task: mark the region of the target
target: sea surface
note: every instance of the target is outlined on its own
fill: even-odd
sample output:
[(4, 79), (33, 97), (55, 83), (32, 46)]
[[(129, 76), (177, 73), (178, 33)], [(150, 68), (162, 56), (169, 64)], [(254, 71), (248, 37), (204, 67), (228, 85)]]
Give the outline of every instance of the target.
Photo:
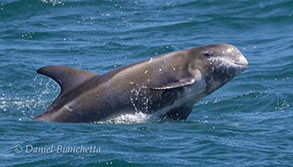
[[(293, 0), (225, 0), (168, 0), (164, 1), (154, 0), (7, 0), (0, 0), (0, 167), (62, 167), (66, 166), (107, 167), (164, 167), (229, 166), (258, 167), (271, 166), (293, 166)], [(37, 68), (49, 65), (64, 65), (102, 74), (122, 66), (170, 52), (213, 43), (227, 43), (235, 45), (248, 60), (249, 66), (245, 71), (218, 90), (200, 101), (194, 106), (193, 111), (186, 121), (148, 122), (143, 115), (125, 115), (114, 121), (95, 124), (91, 123), (48, 123), (32, 121), (32, 118), (45, 111), (60, 92), (59, 86), (52, 80), (36, 73)]]

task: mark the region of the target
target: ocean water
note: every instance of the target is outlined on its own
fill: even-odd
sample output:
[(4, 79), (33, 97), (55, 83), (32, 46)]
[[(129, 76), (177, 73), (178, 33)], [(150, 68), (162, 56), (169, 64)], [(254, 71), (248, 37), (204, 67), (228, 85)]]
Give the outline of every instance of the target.
[[(222, 166), (292, 166), (293, 160), (293, 0), (258, 0), (223, 1), (217, 0), (170, 0), (166, 1), (150, 0), (146, 1), (118, 0), (0, 0), (0, 166), (29, 167), (85, 166), (90, 167), (147, 167)], [(47, 123), (30, 120), (35, 116), (43, 112), (58, 94), (60, 90), (57, 84), (49, 78), (38, 75), (36, 69), (48, 65), (64, 65), (102, 74), (121, 66), (177, 50), (204, 45), (213, 43), (230, 43), (239, 48), (249, 62), (248, 69), (212, 94), (197, 103), (187, 121), (161, 122), (147, 122), (144, 115), (125, 115), (111, 122), (95, 124), (87, 123)]]

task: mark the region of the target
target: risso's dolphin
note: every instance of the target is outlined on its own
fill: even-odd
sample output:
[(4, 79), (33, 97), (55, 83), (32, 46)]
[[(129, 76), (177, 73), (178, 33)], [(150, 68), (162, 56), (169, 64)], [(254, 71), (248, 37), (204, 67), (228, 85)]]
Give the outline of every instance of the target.
[(174, 52), (122, 67), (101, 75), (64, 66), (48, 66), (40, 68), (37, 72), (51, 78), (57, 82), (61, 88), (61, 92), (57, 98), (48, 108), (44, 113), (34, 118), (34, 120), (62, 122), (88, 122), (103, 121), (125, 114), (133, 114), (140, 112), (147, 114), (155, 115), (161, 120), (186, 120), (192, 111), (194, 104), (201, 99), (222, 86), (234, 77), (246, 69), (248, 62), (237, 48), (228, 44), (213, 44)]

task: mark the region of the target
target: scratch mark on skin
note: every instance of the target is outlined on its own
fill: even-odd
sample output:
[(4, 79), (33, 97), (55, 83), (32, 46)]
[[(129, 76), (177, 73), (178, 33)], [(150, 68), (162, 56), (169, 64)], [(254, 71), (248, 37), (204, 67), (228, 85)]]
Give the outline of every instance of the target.
[(66, 105), (63, 107), (70, 112), (74, 111)]
[(149, 65), (151, 63), (153, 59), (151, 57), (150, 60), (148, 61)]
[(231, 53), (232, 51), (232, 49), (230, 47), (228, 50), (227, 48), (227, 53)]

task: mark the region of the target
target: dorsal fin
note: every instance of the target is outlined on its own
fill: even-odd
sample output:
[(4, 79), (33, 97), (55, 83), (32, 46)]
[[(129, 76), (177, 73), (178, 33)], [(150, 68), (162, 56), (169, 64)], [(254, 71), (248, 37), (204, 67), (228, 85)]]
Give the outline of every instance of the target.
[(69, 67), (63, 66), (46, 66), (37, 70), (37, 73), (47, 76), (51, 78), (57, 82), (61, 88), (61, 91), (60, 96), (67, 93), (75, 88), (87, 80), (93, 77), (98, 76), (98, 74), (94, 73), (88, 72), (81, 70)]

